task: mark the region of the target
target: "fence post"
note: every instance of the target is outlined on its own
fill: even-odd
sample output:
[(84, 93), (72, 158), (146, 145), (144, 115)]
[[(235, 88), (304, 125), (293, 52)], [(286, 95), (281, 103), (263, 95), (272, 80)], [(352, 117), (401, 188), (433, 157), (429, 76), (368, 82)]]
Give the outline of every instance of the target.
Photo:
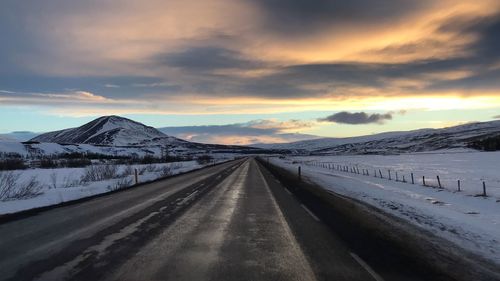
[(426, 186), (425, 180), (425, 176), (422, 176), (423, 187), (424, 186)]
[(442, 188), (442, 185), (441, 184), (439, 175), (437, 175), (437, 179), (439, 188)]
[(396, 178), (396, 182), (400, 181), (399, 180), (397, 171), (395, 172)]
[(298, 178), (300, 182), (301, 179), (301, 166), (298, 166)]
[(388, 170), (388, 174), (389, 180), (392, 180), (391, 176), (391, 172), (392, 171)]
[(377, 177), (377, 174), (375, 169), (374, 172), (374, 177)]
[(412, 172), (411, 175), (412, 184), (414, 184), (414, 176)]
[(458, 189), (456, 190), (460, 192), (461, 190), (461, 182), (459, 179), (457, 182)]
[(136, 167), (134, 170), (134, 174), (135, 184), (138, 184), (138, 171)]
[(405, 176), (404, 174), (403, 176), (403, 181), (402, 179), (403, 183), (406, 183)]
[(486, 185), (484, 180), (483, 183), (483, 196), (486, 197), (487, 196), (486, 189)]
[(380, 178), (383, 178), (383, 176), (380, 169), (379, 170)]

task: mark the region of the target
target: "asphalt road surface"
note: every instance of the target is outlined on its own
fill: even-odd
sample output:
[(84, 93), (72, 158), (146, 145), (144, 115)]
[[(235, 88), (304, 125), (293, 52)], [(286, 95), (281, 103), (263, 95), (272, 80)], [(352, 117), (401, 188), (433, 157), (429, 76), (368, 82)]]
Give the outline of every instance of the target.
[(419, 280), (404, 270), (396, 269), (379, 272), (358, 255), (313, 213), (252, 158), (230, 162), (76, 204), (52, 209), (0, 224), (0, 280), (223, 280)]

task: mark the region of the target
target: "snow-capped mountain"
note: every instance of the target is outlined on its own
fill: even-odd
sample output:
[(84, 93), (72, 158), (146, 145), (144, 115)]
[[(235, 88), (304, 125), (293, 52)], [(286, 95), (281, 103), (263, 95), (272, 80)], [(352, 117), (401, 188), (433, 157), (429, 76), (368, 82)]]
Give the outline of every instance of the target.
[(117, 116), (103, 116), (79, 127), (46, 133), (40, 135), (31, 139), (31, 141), (55, 143), (84, 144), (120, 146), (138, 146), (162, 144), (176, 144), (187, 143), (185, 141), (172, 137), (166, 135), (154, 128), (129, 119)]
[(391, 132), (357, 137), (345, 138), (326, 138), (281, 144), (273, 144), (259, 145), (258, 147), (270, 149), (300, 149), (309, 151), (315, 154), (360, 154), (383, 153), (392, 153), (415, 152), (432, 151), (446, 149), (496, 149), (497, 143), (500, 138), (500, 121), (491, 121), (489, 122), (480, 122), (439, 129), (425, 129), (403, 132)]

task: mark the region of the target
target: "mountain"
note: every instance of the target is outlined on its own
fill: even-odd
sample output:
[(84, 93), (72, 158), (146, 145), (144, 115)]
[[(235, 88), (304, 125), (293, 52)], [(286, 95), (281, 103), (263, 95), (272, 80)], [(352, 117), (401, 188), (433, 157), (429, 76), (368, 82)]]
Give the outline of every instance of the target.
[(357, 137), (345, 138), (324, 138), (283, 144), (259, 145), (258, 147), (269, 149), (297, 149), (306, 150), (314, 154), (362, 154), (385, 153), (421, 152), (448, 149), (466, 149), (495, 150), (500, 149), (500, 121), (490, 121), (488, 122), (479, 122), (439, 129), (421, 129), (412, 131), (400, 132), (391, 132)]
[(187, 142), (173, 137), (166, 135), (154, 128), (129, 119), (117, 116), (103, 116), (81, 126), (80, 127), (45, 133), (31, 139), (30, 141), (56, 143), (79, 144), (107, 145), (112, 146), (139, 146), (165, 144), (183, 144)]
[(17, 141), (17, 140), (7, 135), (0, 135), (0, 141), (9, 142), (13, 142)]
[(13, 132), (0, 135), (0, 138), (13, 140), (14, 141), (26, 141), (31, 139), (39, 135), (41, 133), (37, 133), (26, 131), (17, 131)]

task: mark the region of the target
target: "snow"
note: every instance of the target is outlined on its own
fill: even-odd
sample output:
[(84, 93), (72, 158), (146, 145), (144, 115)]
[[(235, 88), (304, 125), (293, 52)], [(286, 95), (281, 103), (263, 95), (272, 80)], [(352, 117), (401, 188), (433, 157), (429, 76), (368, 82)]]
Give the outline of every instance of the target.
[(125, 156), (136, 155), (140, 157), (143, 157), (147, 155), (153, 155), (157, 157), (161, 156), (161, 150), (160, 146), (129, 147), (109, 146), (98, 146), (87, 144), (76, 144), (64, 145), (56, 143), (44, 143), (24, 144), (19, 142), (5, 141), (0, 141), (0, 153), (16, 153), (26, 157), (31, 154), (47, 156), (74, 152), (81, 153), (91, 153), (115, 156)]
[[(112, 191), (118, 184), (128, 181), (132, 184), (134, 180), (134, 176), (130, 175), (114, 179), (87, 183), (86, 184), (80, 183), (80, 179), (84, 173), (85, 168), (58, 168), (56, 169), (40, 169), (18, 170), (13, 172), (20, 174), (19, 183), (24, 183), (34, 176), (38, 180), (43, 187), (42, 194), (33, 198), (5, 201), (0, 201), (0, 215), (19, 212), (35, 208), (48, 206), (79, 199)], [(154, 180), (161, 177), (160, 167), (171, 167), (171, 174), (173, 175), (197, 169), (207, 165), (201, 165), (194, 161), (179, 162), (156, 164), (152, 164), (159, 169), (153, 172), (145, 172), (139, 176), (139, 182), (146, 182)], [(139, 171), (149, 165), (130, 165), (133, 169), (137, 168)], [(118, 166), (118, 174), (122, 174), (125, 169), (125, 165)], [(227, 158), (217, 158), (215, 162), (222, 162), (227, 161)], [(56, 188), (53, 188), (52, 178), (55, 174), (56, 182)], [(70, 187), (66, 186), (73, 185)]]
[(456, 191), (458, 186), (458, 180), (461, 180), (461, 191), (468, 195), (475, 195), (483, 193), (482, 181), (486, 182), (487, 194), (500, 200), (500, 176), (498, 173), (498, 168), (500, 164), (500, 152), (476, 152), (452, 153), (452, 151), (441, 152), (392, 155), (351, 155), (315, 157), (297, 157), (293, 159), (304, 162), (313, 161), (318, 161), (331, 164), (331, 165), (356, 166), (359, 170), (366, 169), (372, 177), (375, 171), (381, 171), (384, 177), (388, 177), (388, 170), (391, 170), (391, 176), (395, 178), (395, 172), (398, 172), (398, 177), (401, 181), (404, 174), (406, 181), (411, 181), (411, 173), (414, 174), (415, 183), (422, 184), (422, 176), (425, 176), (427, 185), (438, 186), (437, 176), (439, 176), (443, 188), (452, 191)]
[(423, 185), (391, 181), (386, 178), (375, 178), (370, 170), (370, 176), (339, 171), (312, 165), (314, 161), (329, 163), (359, 164), (360, 173), (364, 166), (371, 167), (375, 166), (408, 171), (412, 170), (427, 173), (439, 173), (445, 178), (461, 178), (466, 183), (472, 183), (484, 177), (488, 182), (495, 183), (499, 182), (500, 175), (493, 173), (499, 166), (499, 153), (482, 152), (478, 153), (444, 154), (427, 154), (391, 156), (347, 156), (325, 157), (294, 157), (285, 159), (271, 158), (271, 163), (278, 165), (296, 173), (298, 164), (302, 169), (303, 177), (318, 184), (327, 190), (362, 201), (386, 212), (397, 216), (417, 226), (430, 231), (468, 250), (500, 264), (500, 204), (498, 188), (490, 188), (492, 196), (486, 197), (471, 196), (478, 192), (472, 185), (464, 192), (456, 192), (451, 189), (443, 189), (421, 186)]
[(479, 122), (439, 129), (424, 129), (402, 132), (388, 132), (377, 134), (363, 136), (344, 138), (323, 138), (289, 143), (273, 144), (260, 144), (255, 146), (262, 148), (277, 149), (304, 150), (324, 154), (355, 154), (380, 153), (401, 153), (424, 151), (430, 151), (448, 148), (461, 148), (466, 150), (470, 142), (486, 137), (498, 136), (500, 132), (500, 121)]

